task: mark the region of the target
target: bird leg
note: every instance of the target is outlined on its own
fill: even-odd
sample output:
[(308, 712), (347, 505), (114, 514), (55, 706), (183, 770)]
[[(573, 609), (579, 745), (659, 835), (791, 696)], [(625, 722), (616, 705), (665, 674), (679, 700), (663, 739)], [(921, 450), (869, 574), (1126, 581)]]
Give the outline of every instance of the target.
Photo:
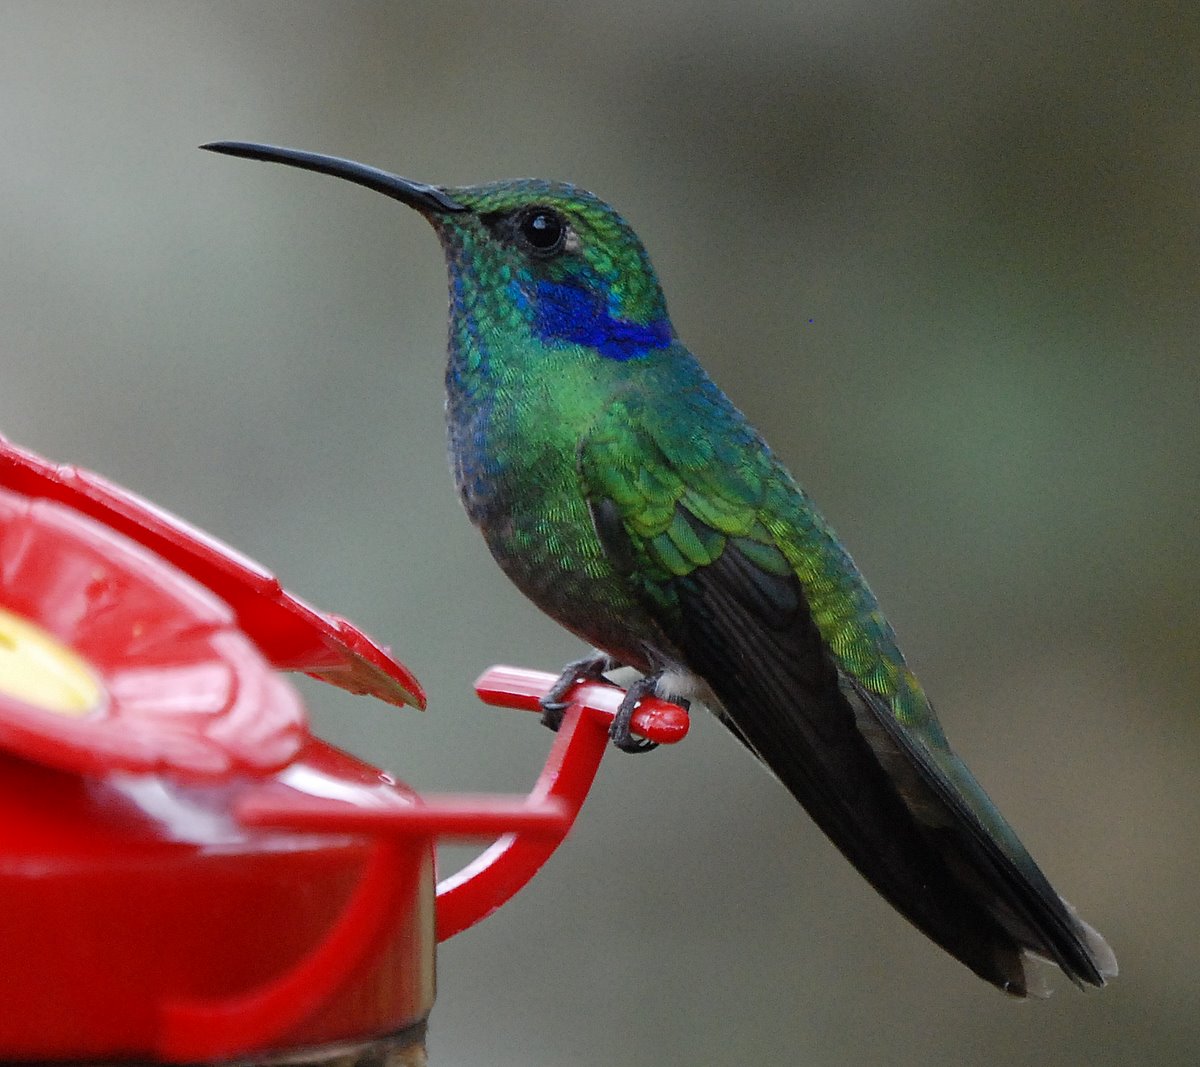
[(567, 664), (554, 684), (541, 700), (542, 724), (552, 730), (557, 732), (561, 725), (568, 702), (564, 699), (576, 684), (586, 681), (605, 681), (604, 672), (620, 666), (604, 653), (594, 651), (588, 655)]

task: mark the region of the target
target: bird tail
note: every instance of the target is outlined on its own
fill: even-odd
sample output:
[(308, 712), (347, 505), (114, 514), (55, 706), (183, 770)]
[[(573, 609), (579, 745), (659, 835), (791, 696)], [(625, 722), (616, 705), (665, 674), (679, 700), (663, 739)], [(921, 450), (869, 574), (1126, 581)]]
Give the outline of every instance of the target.
[(939, 738), (928, 740), (901, 724), (889, 703), (837, 667), (793, 582), (749, 568), (730, 547), (716, 564), (704, 569), (704, 579), (679, 583), (680, 600), (689, 624), (681, 644), (688, 668), (705, 680), (723, 706), (718, 717), (780, 780), (861, 874), (915, 926), (984, 979), (1016, 997), (1033, 992), (1025, 967), (1031, 954), (1054, 962), (1078, 985), (1101, 986), (1118, 971), (1111, 948), (1055, 891), (964, 764)]
[[(893, 736), (872, 694), (867, 701), (856, 687), (845, 685), (819, 703), (802, 694), (780, 692), (765, 678), (762, 683), (733, 693), (727, 685), (714, 686), (725, 707), (718, 716), (790, 791), (861, 874), (914, 925), (985, 980), (1017, 998), (1041, 992), (1029, 957), (1038, 957), (1055, 963), (1078, 985), (1102, 986), (1118, 972), (1115, 957), (1105, 940), (1058, 895), (962, 763), (949, 752), (958, 772), (954, 784)], [(994, 813), (985, 821), (975, 812), (980, 797)]]

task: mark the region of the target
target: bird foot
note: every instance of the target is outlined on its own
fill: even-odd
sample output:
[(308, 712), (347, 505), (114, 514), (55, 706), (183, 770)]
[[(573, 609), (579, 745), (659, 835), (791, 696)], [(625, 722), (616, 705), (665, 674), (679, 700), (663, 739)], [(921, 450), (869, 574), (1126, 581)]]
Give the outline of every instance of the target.
[[(660, 671), (642, 677), (629, 686), (610, 727), (610, 737), (614, 745), (622, 751), (632, 753), (648, 752), (658, 747), (658, 743), (633, 735), (631, 727), (633, 715), (644, 698), (656, 695), (658, 684), (664, 673)], [(678, 698), (675, 702), (685, 709), (689, 710), (690, 702)]]
[(604, 681), (604, 672), (618, 666), (610, 657), (597, 652), (567, 664), (554, 684), (540, 702), (542, 713), (541, 723), (556, 733), (560, 728), (568, 703), (565, 698), (575, 685), (585, 681)]

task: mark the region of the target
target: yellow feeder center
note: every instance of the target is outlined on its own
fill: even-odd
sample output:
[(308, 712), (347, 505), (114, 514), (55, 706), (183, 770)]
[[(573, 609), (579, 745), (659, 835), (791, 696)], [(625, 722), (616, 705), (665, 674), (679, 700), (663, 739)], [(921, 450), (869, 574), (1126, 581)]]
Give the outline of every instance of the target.
[(102, 688), (84, 660), (41, 628), (24, 618), (0, 608), (0, 693), (52, 713), (77, 718), (82, 717), (99, 706)]

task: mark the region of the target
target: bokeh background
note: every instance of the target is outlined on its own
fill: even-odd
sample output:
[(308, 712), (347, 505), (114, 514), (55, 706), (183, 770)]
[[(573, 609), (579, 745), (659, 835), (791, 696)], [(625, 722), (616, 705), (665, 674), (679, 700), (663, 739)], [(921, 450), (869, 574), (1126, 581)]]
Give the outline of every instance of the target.
[(304, 686), (326, 733), (425, 789), (526, 789), (550, 741), (532, 717), (483, 709), (470, 681), (493, 661), (555, 669), (580, 648), (508, 587), (459, 510), (446, 469), (441, 409), (445, 284), (436, 242), (418, 217), (379, 196), (316, 176), (199, 153), (194, 146), (215, 137), (264, 140), (352, 156), (423, 180), (453, 183), (532, 174), (570, 178), (618, 204), (654, 254), (679, 331), (810, 488), (870, 577), (956, 743), (1059, 887), (1115, 945), (1123, 975), (1105, 992), (1010, 1003), (917, 935), (858, 879), (778, 786), (707, 716), (679, 749), (607, 761), (575, 834), (528, 890), (490, 922), (444, 947), (430, 1049), (437, 1067), (627, 1064), (1191, 1064), (1200, 1059), (1197, 536), (1200, 19), (1188, 4), (674, 2), (510, 3), (9, 3), (0, 4), (0, 431), (52, 457), (96, 468), (209, 529), (276, 569), (288, 586), (394, 644), (431, 693), (426, 716)]

